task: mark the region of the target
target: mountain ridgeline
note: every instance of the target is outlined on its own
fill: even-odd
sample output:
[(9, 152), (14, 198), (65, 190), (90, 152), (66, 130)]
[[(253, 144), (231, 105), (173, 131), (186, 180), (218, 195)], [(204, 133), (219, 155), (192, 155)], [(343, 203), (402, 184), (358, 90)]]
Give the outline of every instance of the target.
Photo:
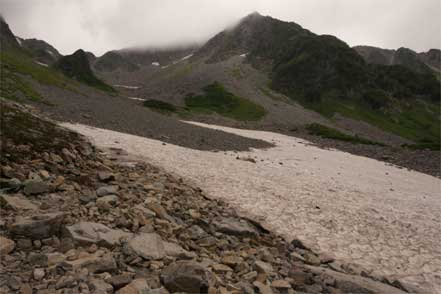
[(415, 55), (409, 50), (398, 50), (397, 55), (408, 63), (391, 64), (384, 62), (368, 63), (359, 52), (334, 36), (324, 35), (317, 35), (292, 22), (285, 22), (255, 13), (246, 17), (234, 28), (221, 32), (210, 40), (196, 53), (196, 57), (203, 58), (209, 63), (214, 63), (239, 54), (246, 54), (248, 62), (256, 68), (266, 71), (270, 75), (272, 89), (286, 95), (305, 106), (331, 118), (336, 113), (359, 120), (363, 120), (385, 130), (416, 141), (430, 141), (439, 145), (439, 117), (440, 85), (435, 73)]

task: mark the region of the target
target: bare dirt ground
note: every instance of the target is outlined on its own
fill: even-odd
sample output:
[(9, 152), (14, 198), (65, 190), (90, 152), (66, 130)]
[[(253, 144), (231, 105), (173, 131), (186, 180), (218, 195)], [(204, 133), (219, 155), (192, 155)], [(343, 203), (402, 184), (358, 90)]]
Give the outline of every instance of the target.
[(423, 293), (439, 293), (441, 289), (441, 236), (438, 231), (441, 226), (441, 179), (424, 174), (399, 168), (371, 159), (335, 150), (325, 150), (312, 146), (305, 140), (269, 132), (243, 130), (198, 124), (198, 126), (218, 129), (241, 136), (267, 141), (276, 144), (274, 148), (237, 152), (230, 151), (218, 152), (196, 150), (164, 143), (160, 141), (82, 125), (63, 124), (89, 137), (101, 148), (117, 147), (124, 149), (131, 154), (143, 157), (147, 161), (190, 180), (203, 189), (207, 194), (224, 200), (239, 211), (259, 221), (275, 232), (289, 239), (298, 238), (314, 250), (327, 253), (339, 260), (360, 265), (373, 275), (396, 277), (403, 282), (412, 284)]

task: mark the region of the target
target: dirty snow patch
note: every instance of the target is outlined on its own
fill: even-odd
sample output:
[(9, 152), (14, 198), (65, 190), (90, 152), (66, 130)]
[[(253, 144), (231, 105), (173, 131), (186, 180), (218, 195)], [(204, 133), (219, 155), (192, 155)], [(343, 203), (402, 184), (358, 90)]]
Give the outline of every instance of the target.
[[(189, 180), (209, 195), (223, 200), (242, 213), (259, 221), (272, 230), (288, 239), (297, 238), (318, 252), (326, 252), (341, 261), (359, 264), (374, 276), (400, 276), (403, 282), (418, 285), (432, 285), (435, 293), (441, 293), (441, 281), (437, 277), (441, 276), (441, 235), (439, 231), (441, 224), (441, 180), (425, 174), (395, 167), (379, 161), (335, 150), (326, 150), (313, 146), (306, 140), (270, 132), (245, 130), (195, 123), (197, 126), (217, 129), (245, 137), (268, 141), (276, 144), (274, 148), (253, 150), (246, 152), (215, 152), (195, 150), (171, 144), (163, 145), (161, 141), (82, 125), (63, 124), (89, 137), (100, 147), (116, 147), (143, 158), (148, 162)], [(235, 159), (242, 158), (254, 158), (256, 163)]]
[(15, 36), (16, 40), (20, 46), (22, 46), (22, 42), (20, 38), (18, 37), (16, 37)]

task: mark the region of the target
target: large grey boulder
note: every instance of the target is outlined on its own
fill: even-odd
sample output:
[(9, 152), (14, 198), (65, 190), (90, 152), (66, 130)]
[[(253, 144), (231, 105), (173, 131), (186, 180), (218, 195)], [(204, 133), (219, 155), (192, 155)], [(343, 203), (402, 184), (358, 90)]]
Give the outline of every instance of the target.
[(110, 185), (108, 186), (104, 186), (97, 189), (96, 192), (97, 196), (100, 197), (108, 195), (112, 195), (117, 194), (119, 187), (115, 185)]
[(37, 205), (34, 204), (27, 199), (23, 197), (6, 195), (0, 195), (0, 206), (3, 207), (10, 208), (14, 210), (36, 210), (38, 209)]
[(15, 222), (9, 228), (10, 233), (14, 235), (26, 237), (33, 239), (42, 239), (50, 237), (59, 233), (61, 224), (64, 217), (64, 213), (47, 213), (49, 214), (44, 214), (27, 217), (17, 217)]
[(115, 246), (119, 244), (121, 239), (128, 238), (132, 236), (132, 234), (121, 230), (112, 229), (104, 225), (99, 223), (87, 222), (80, 222), (71, 226), (67, 226), (65, 230), (65, 234), (69, 237), (73, 239), (74, 243), (81, 246), (85, 246), (93, 244), (97, 244), (97, 245), (110, 248)]
[(158, 234), (154, 233), (143, 233), (138, 235), (137, 235), (128, 242), (128, 247), (134, 252), (138, 255), (146, 259), (151, 260), (161, 259), (166, 256), (166, 253), (163, 242), (161, 238)]
[(218, 218), (213, 221), (213, 225), (216, 227), (219, 232), (221, 232), (232, 235), (244, 236), (248, 236), (255, 235), (258, 233), (257, 229), (251, 224), (247, 221), (238, 219), (238, 218), (229, 217), (227, 218)]
[(117, 269), (117, 264), (115, 260), (111, 254), (107, 254), (102, 256), (96, 253), (73, 260), (66, 260), (60, 263), (60, 265), (64, 270), (71, 271), (76, 271), (82, 268), (87, 268), (90, 273), (95, 273), (112, 272)]
[(306, 266), (313, 274), (318, 275), (323, 279), (331, 278), (335, 280), (335, 287), (340, 290), (344, 293), (379, 293), (398, 294), (402, 294), (406, 293), (399, 289), (383, 283), (366, 278), (361, 276), (345, 274), (321, 267), (310, 266)]

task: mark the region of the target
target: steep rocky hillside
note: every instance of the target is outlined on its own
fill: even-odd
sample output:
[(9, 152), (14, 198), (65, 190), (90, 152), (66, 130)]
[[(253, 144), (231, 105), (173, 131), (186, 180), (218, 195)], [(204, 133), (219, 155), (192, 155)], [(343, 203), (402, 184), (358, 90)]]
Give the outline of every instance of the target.
[(93, 64), (93, 68), (98, 71), (114, 71), (118, 69), (130, 72), (134, 71), (139, 70), (139, 66), (131, 62), (125, 58), (119, 53), (114, 51), (111, 51), (106, 53), (102, 56), (95, 60)]
[(432, 49), (427, 52), (418, 53), (419, 58), (427, 65), (431, 67), (432, 69), (436, 70), (441, 71), (441, 50), (439, 49)]
[(90, 66), (88, 57), (83, 50), (80, 49), (71, 55), (61, 57), (53, 66), (60, 71), (68, 77), (76, 80), (87, 85), (104, 91), (111, 92), (115, 91), (112, 87), (108, 85), (96, 77), (92, 71)]
[[(184, 109), (184, 114), (199, 120), (235, 124), (213, 114), (187, 113), (185, 99), (188, 94), (203, 92), (204, 87), (216, 81), (221, 83), (233, 94), (251, 100), (267, 109), (267, 116), (247, 127), (273, 125), (273, 129), (280, 127), (290, 129), (316, 121), (346, 131), (390, 144), (403, 143), (407, 140), (416, 142), (418, 146), (439, 146), (439, 109), (440, 93), (439, 80), (427, 66), (416, 58), (410, 50), (403, 49), (396, 53), (388, 51), (378, 57), (388, 64), (393, 56), (406, 61), (414, 67), (421, 66), (421, 72), (401, 65), (384, 65), (367, 63), (358, 52), (334, 36), (321, 36), (314, 34), (298, 25), (253, 13), (243, 19), (234, 27), (217, 34), (187, 60), (177, 60), (168, 67), (146, 67), (136, 73), (123, 73), (103, 76), (113, 83), (136, 86), (123, 92), (128, 96), (142, 99), (162, 101)], [(323, 116), (320, 120), (305, 109), (311, 110)], [(395, 140), (398, 135), (402, 140)]]
[(433, 49), (427, 52), (417, 53), (407, 48), (400, 48), (397, 50), (384, 49), (370, 46), (357, 46), (353, 47), (368, 63), (383, 65), (401, 65), (411, 70), (421, 73), (431, 73), (433, 69), (440, 68), (439, 50)]
[(30, 51), (34, 59), (44, 64), (50, 65), (56, 62), (62, 55), (58, 51), (58, 50), (51, 45), (46, 42), (42, 40), (34, 39), (20, 39), (21, 46), (25, 48)]

